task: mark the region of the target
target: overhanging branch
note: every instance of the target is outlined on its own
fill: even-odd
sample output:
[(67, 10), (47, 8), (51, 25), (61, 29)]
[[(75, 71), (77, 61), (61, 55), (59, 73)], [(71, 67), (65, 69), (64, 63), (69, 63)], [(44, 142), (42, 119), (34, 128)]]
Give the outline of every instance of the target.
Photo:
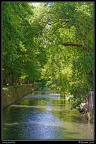
[(83, 45), (78, 43), (75, 43), (67, 42), (65, 43), (60, 43), (61, 45), (66, 46), (72, 46), (83, 47)]

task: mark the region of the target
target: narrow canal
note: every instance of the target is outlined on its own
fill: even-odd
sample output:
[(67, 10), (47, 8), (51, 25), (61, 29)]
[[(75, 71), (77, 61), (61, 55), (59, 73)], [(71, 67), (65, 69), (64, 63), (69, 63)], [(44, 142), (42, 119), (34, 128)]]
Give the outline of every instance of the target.
[(64, 103), (64, 100), (60, 98), (60, 94), (50, 91), (35, 91), (34, 94), (30, 94), (22, 98), (21, 100), (14, 104), (9, 107), (3, 111), (3, 140), (94, 140), (94, 124), (87, 123), (83, 121), (82, 120), (78, 111), (74, 110), (70, 110), (70, 104), (68, 103)]

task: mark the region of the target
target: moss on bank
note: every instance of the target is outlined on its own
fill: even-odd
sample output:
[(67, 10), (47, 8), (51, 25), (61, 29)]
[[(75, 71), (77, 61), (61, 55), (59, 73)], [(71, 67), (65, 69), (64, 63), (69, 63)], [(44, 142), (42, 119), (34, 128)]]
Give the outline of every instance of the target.
[(6, 87), (2, 88), (2, 101), (3, 103), (2, 108), (4, 109), (10, 105), (17, 101), (28, 94), (32, 93), (32, 91), (33, 91), (39, 87), (38, 85), (28, 84), (25, 84), (16, 86)]

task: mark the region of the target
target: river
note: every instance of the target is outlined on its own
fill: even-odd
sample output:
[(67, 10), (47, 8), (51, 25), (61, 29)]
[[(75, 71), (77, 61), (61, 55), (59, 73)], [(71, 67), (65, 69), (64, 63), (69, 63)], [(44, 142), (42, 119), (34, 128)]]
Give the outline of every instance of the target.
[(70, 111), (70, 105), (68, 102), (64, 102), (64, 101), (60, 96), (60, 94), (52, 91), (35, 91), (35, 92), (24, 97), (19, 101), (13, 104), (3, 111), (3, 122), (2, 127), (3, 131), (2, 134), (3, 140), (94, 140), (94, 124), (89, 123), (82, 120), (80, 115), (78, 111), (74, 109)]

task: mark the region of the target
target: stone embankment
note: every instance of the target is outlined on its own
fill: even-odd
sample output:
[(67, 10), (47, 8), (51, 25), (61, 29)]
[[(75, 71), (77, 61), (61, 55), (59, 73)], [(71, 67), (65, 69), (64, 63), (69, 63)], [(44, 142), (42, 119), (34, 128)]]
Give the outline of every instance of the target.
[(33, 91), (39, 88), (39, 86), (38, 85), (28, 84), (22, 84), (24, 85), (20, 85), (8, 88), (6, 87), (7, 88), (2, 88), (2, 98), (3, 106), (2, 104), (3, 109), (7, 108), (9, 106), (20, 99), (28, 94), (32, 93)]

